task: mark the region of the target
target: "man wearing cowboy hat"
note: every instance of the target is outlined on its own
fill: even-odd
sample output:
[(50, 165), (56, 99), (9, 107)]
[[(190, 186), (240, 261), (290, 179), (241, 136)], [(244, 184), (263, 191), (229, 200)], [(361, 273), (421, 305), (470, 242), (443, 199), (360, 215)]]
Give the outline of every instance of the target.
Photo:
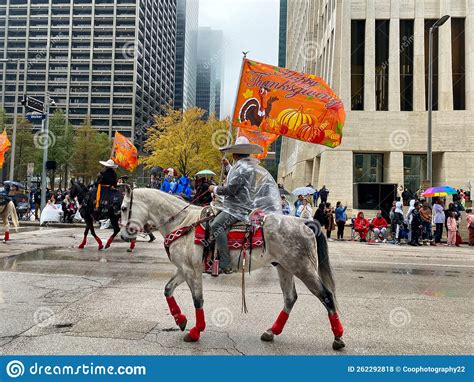
[(254, 144), (250, 144), (246, 137), (241, 136), (237, 138), (235, 144), (221, 148), (219, 151), (231, 153), (235, 164), (232, 167), (226, 159), (222, 160), (228, 171), (226, 183), (224, 186), (209, 186), (209, 191), (215, 195), (223, 197), (223, 207), (219, 207), (221, 211), (214, 220), (211, 225), (212, 237), (215, 239), (220, 261), (220, 272), (227, 274), (232, 273), (230, 253), (228, 246), (227, 234), (231, 226), (237, 222), (243, 220), (248, 220), (248, 214), (254, 209), (254, 194), (256, 178), (256, 171), (257, 161), (250, 158), (250, 154), (255, 154), (263, 152), (262, 147)]
[[(118, 179), (117, 174), (115, 170), (118, 167), (112, 159), (105, 161), (99, 161), (100, 164), (104, 166), (98, 176), (97, 181), (97, 186), (96, 203), (95, 207), (98, 208), (100, 203), (101, 199), (105, 199), (108, 205), (110, 194), (110, 188), (117, 188)], [(103, 188), (107, 190), (103, 194), (102, 189)]]

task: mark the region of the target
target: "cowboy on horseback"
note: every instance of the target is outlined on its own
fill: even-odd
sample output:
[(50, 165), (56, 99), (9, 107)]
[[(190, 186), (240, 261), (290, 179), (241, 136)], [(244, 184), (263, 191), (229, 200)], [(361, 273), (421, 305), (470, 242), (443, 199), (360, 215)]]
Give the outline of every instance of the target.
[[(268, 171), (258, 165), (258, 160), (249, 157), (250, 155), (264, 152), (261, 146), (250, 143), (246, 137), (237, 137), (236, 143), (219, 149), (225, 153), (231, 153), (234, 161), (233, 167), (224, 157), (223, 163), (228, 173), (226, 184), (222, 186), (209, 185), (209, 191), (218, 197), (223, 197), (222, 206), (215, 206), (221, 211), (211, 224), (211, 237), (215, 239), (220, 262), (220, 273), (228, 274), (232, 273), (230, 252), (228, 246), (228, 240), (227, 235), (232, 225), (240, 221), (248, 222), (250, 213), (256, 208), (260, 208), (266, 212), (281, 212), (281, 207), (279, 203), (279, 194), (277, 186)], [(278, 200), (274, 201), (274, 195), (278, 196)]]
[(117, 174), (115, 170), (118, 167), (112, 159), (110, 159), (106, 161), (100, 161), (98, 162), (104, 166), (99, 174), (96, 182), (97, 184), (97, 189), (95, 209), (99, 208), (101, 202), (108, 207), (109, 203), (110, 205), (111, 190), (117, 188), (118, 178)]

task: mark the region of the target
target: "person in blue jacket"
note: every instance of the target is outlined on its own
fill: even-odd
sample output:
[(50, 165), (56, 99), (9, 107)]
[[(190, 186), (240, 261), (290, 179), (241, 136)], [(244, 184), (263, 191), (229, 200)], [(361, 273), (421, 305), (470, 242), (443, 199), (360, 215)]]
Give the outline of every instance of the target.
[(164, 192), (169, 193), (171, 188), (170, 182), (168, 176), (165, 176), (165, 178), (163, 180), (160, 190)]

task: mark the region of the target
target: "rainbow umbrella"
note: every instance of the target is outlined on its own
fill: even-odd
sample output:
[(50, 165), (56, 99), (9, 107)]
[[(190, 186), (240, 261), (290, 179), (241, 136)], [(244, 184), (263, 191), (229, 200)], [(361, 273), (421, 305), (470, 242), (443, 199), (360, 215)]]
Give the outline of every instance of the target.
[(429, 197), (441, 197), (449, 195), (457, 194), (457, 190), (449, 186), (443, 186), (439, 187), (432, 187), (428, 189), (424, 192), (423, 191), (422, 196)]

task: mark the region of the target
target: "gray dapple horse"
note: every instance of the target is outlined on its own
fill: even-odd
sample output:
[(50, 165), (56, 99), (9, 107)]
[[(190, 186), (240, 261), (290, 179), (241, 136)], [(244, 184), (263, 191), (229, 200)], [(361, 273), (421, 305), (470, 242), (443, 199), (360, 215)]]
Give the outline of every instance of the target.
[[(333, 349), (338, 350), (346, 346), (342, 340), (343, 330), (336, 309), (333, 278), (329, 262), (327, 242), (317, 223), (289, 216), (279, 215), (267, 215), (264, 221), (264, 236), (266, 249), (254, 248), (252, 252), (252, 270), (271, 264), (276, 265), (284, 300), (284, 307), (272, 327), (264, 332), (260, 338), (264, 341), (271, 341), (281, 333), (297, 298), (294, 276), (298, 277), (322, 303), (328, 311), (329, 319), (334, 336)], [(128, 186), (122, 205), (121, 218), (122, 224), (121, 235), (124, 240), (135, 240), (138, 232), (142, 231), (146, 224), (154, 227), (165, 237), (178, 228), (191, 225), (200, 219), (202, 207), (192, 206), (172, 195), (153, 189), (139, 189), (131, 190)], [(186, 281), (191, 291), (195, 307), (196, 324), (183, 339), (188, 342), (199, 340), (200, 334), (205, 328), (202, 282), (203, 264), (203, 248), (194, 243), (194, 228), (190, 233), (173, 242), (170, 246), (170, 260), (178, 269), (166, 285), (165, 296), (171, 312), (181, 330), (185, 330), (187, 320), (173, 297), (173, 293), (176, 287)], [(233, 269), (237, 271), (240, 251), (232, 251)]]
[(9, 216), (10, 218), (11, 216), (14, 227), (16, 228), (20, 225), (19, 224), (18, 218), (14, 203), (11, 201), (4, 206), (0, 206), (0, 217), (2, 218), (2, 222), (4, 227), (4, 242), (7, 242), (9, 239), (9, 229), (10, 225), (9, 220)]

